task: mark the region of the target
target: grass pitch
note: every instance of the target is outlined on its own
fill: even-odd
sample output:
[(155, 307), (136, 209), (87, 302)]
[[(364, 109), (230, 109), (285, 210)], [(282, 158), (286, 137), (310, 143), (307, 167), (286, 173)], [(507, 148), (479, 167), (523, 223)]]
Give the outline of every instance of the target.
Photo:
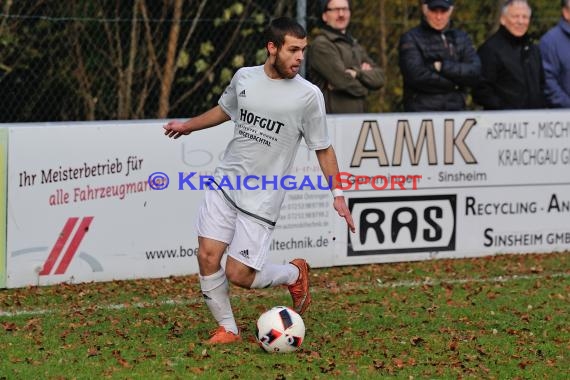
[(444, 260), (317, 269), (312, 270), (313, 304), (304, 318), (307, 328), (306, 339), (299, 351), (292, 354), (266, 354), (253, 340), (255, 319), (271, 306), (291, 303), (286, 289), (246, 290), (231, 288), (234, 310), (245, 341), (236, 345), (209, 347), (201, 343), (216, 326), (201, 299), (196, 275), (158, 280), (145, 280), (0, 290), (0, 379), (84, 379), (107, 378), (134, 379), (177, 379), (200, 378), (233, 379), (325, 379), (331, 378), (368, 379), (388, 377), (411, 378), (567, 379), (570, 372), (570, 256), (569, 252), (543, 255), (508, 255), (471, 259)]

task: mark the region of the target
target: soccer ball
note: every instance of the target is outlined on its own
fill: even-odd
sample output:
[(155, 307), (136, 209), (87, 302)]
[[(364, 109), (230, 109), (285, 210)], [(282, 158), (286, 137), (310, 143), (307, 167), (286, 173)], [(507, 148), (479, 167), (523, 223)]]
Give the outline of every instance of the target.
[(258, 318), (256, 326), (256, 337), (259, 344), (265, 351), (270, 352), (286, 353), (296, 351), (300, 346), (304, 338), (305, 332), (305, 326), (302, 317), (291, 308), (284, 306), (277, 306), (265, 312)]

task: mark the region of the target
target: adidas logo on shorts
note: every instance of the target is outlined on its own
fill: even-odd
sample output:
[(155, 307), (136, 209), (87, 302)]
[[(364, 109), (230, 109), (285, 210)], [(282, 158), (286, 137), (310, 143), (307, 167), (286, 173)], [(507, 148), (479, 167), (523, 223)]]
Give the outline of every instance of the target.
[(239, 97), (246, 97), (246, 93), (245, 89), (243, 90), (239, 93)]
[(240, 250), (239, 254), (246, 258), (249, 258), (249, 254), (248, 249), (246, 249), (241, 251)]

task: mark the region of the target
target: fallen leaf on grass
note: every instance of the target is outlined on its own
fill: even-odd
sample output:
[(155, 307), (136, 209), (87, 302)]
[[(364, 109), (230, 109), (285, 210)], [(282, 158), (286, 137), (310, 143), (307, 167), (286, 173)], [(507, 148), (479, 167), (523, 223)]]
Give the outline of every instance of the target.
[(382, 361), (378, 360), (374, 360), (373, 363), (373, 367), (377, 370), (384, 369), (385, 367), (385, 363)]
[(193, 373), (198, 375), (203, 374), (205, 370), (203, 369), (205, 368), (196, 367), (192, 367), (191, 366), (190, 371)]
[(327, 362), (327, 366), (322, 366), (320, 367), (321, 373), (328, 373), (334, 371), (336, 367), (336, 362), (330, 359)]
[(115, 332), (116, 335), (124, 339), (128, 339), (129, 334), (128, 331), (128, 330), (121, 331), (120, 329), (116, 329)]
[(410, 339), (410, 343), (414, 346), (421, 346), (425, 341), (422, 337), (416, 336), (415, 336)]
[(36, 366), (41, 364), (42, 363), (38, 361), (28, 357), (28, 358), (25, 359), (26, 363), (32, 365)]
[(15, 363), (14, 364), (23, 362), (23, 359), (14, 357), (10, 357), (9, 360), (11, 363)]
[(9, 322), (2, 322), (2, 326), (5, 331), (15, 331), (18, 329), (15, 323)]
[(28, 321), (24, 327), (25, 330), (34, 332), (40, 330), (41, 330), (40, 319), (38, 318), (33, 318)]
[(175, 321), (171, 327), (169, 328), (169, 332), (168, 337), (170, 338), (177, 337), (181, 337), (183, 333), (183, 328), (179, 321)]
[(458, 347), (458, 341), (454, 339), (450, 341), (448, 345), (448, 349), (452, 351), (456, 351)]
[(91, 357), (99, 355), (100, 351), (100, 347), (96, 346), (98, 347), (92, 347), (88, 349), (87, 354), (88, 357)]
[(116, 350), (115, 349), (112, 353), (115, 358), (120, 365), (125, 368), (130, 368), (131, 366), (126, 359), (124, 359), (121, 355), (120, 351)]
[(392, 360), (394, 365), (398, 368), (402, 369), (405, 365), (404, 362), (405, 361), (400, 358), (396, 358)]
[(321, 354), (317, 351), (311, 351), (309, 355), (310, 357), (315, 358), (320, 358), (321, 356)]
[(480, 355), (484, 356), (488, 355), (487, 354), (484, 350), (482, 346), (477, 346), (476, 350)]
[(532, 362), (527, 360), (524, 361), (521, 362), (520, 361), (518, 365), (521, 369), (525, 369), (528, 365), (532, 364)]

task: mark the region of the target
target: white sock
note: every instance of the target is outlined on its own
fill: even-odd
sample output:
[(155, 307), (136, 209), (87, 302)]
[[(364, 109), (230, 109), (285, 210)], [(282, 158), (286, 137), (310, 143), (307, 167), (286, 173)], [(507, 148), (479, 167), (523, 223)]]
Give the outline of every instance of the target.
[(251, 284), (251, 288), (265, 288), (285, 284), (290, 285), (296, 282), (299, 276), (299, 270), (294, 264), (288, 264), (280, 265), (276, 264), (266, 263), (261, 270), (257, 271), (253, 283)]
[(200, 286), (206, 303), (213, 316), (220, 326), (223, 326), (226, 330), (238, 334), (238, 328), (231, 307), (229, 295), (229, 284), (223, 268), (222, 267), (219, 271), (211, 275), (205, 276), (199, 276), (200, 280)]

